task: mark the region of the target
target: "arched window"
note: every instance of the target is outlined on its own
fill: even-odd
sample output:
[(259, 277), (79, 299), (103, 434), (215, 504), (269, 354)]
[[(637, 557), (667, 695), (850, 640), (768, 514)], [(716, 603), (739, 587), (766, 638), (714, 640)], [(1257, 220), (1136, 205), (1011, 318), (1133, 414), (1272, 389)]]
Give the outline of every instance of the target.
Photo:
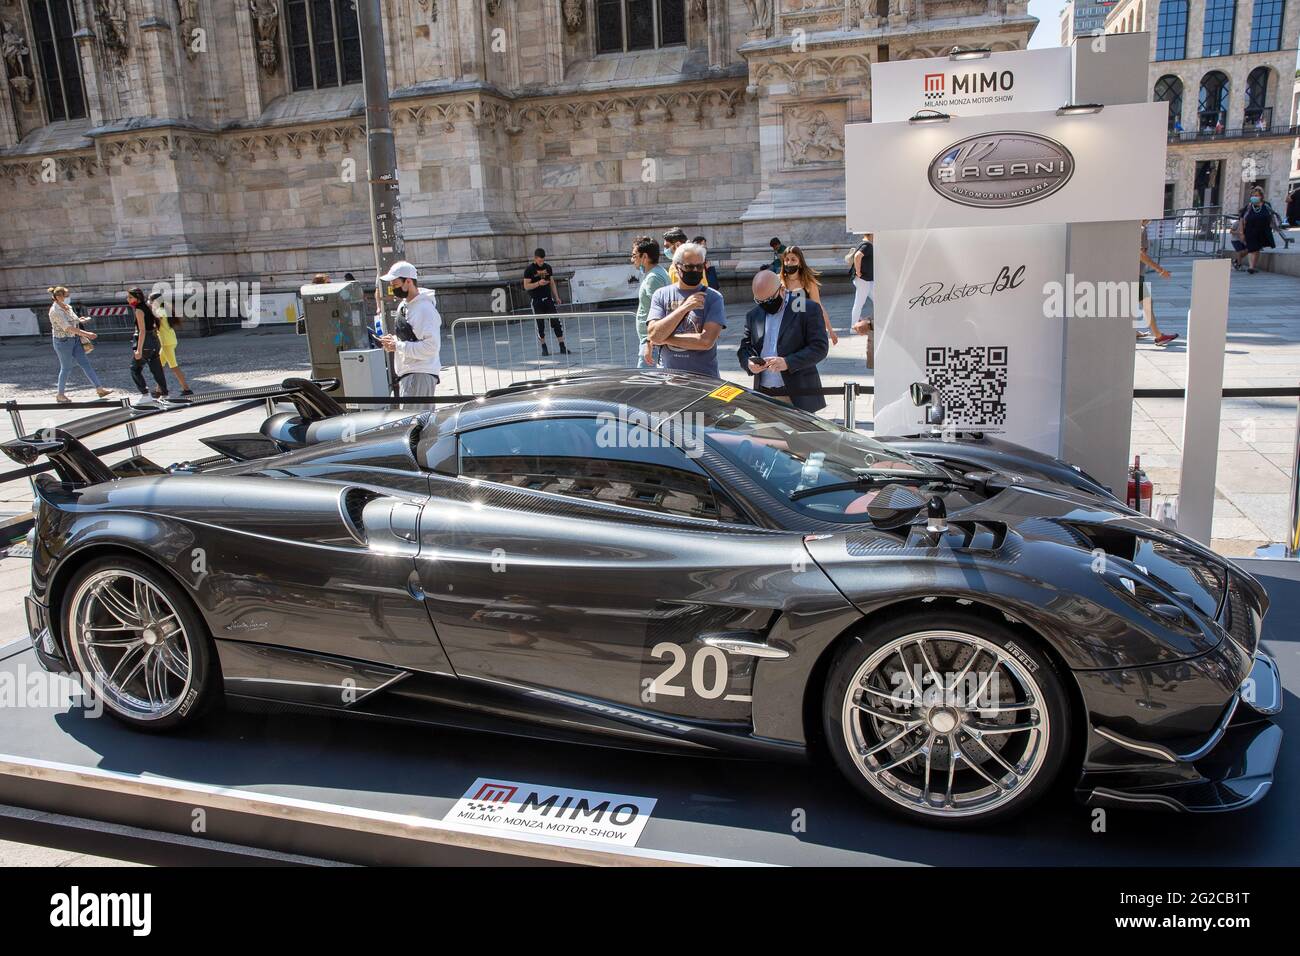
[(685, 0), (596, 0), (597, 53), (617, 53), (686, 44), (686, 25)]
[(1204, 131), (1221, 131), (1226, 124), (1226, 113), (1228, 101), (1229, 85), (1228, 77), (1224, 73), (1217, 71), (1211, 71), (1204, 76), (1200, 84), (1199, 103), (1200, 129)]
[(354, 0), (288, 0), (284, 3), (292, 80), (295, 91), (334, 87), (361, 82), (362, 76), (358, 17)]
[(72, 0), (30, 0), (29, 9), (35, 42), (36, 61), (44, 94), (47, 118), (50, 122), (86, 117), (86, 108), (78, 54), (73, 36), (78, 27)]
[(1270, 71), (1267, 66), (1260, 66), (1251, 71), (1247, 78), (1246, 91), (1246, 101), (1243, 125), (1249, 127), (1271, 126), (1271, 111), (1267, 106), (1267, 99)]
[(1269, 52), (1279, 50), (1281, 41), (1284, 10), (1284, 0), (1254, 0), (1252, 16), (1252, 28), (1250, 47), (1250, 52)]
[(1183, 98), (1183, 86), (1181, 81), (1178, 77), (1171, 75), (1165, 75), (1158, 80), (1153, 89), (1153, 100), (1157, 102), (1163, 101), (1168, 103), (1168, 130), (1174, 131), (1181, 118)]
[(1156, 60), (1165, 60), (1183, 59), (1186, 54), (1186, 40), (1188, 17), (1188, 0), (1161, 0), (1157, 16), (1157, 29)]
[(1231, 55), (1233, 51), (1233, 34), (1236, 5), (1236, 0), (1207, 0), (1205, 8), (1202, 57)]

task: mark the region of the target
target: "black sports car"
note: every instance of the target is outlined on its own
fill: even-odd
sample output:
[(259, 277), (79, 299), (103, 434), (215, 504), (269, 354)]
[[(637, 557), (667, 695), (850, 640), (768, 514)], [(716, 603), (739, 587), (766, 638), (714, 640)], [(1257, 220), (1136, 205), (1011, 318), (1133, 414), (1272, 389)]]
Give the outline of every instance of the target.
[(985, 821), (1019, 811), (1062, 778), (1090, 805), (1137, 805), (1192, 811), (1235, 809), (1259, 800), (1270, 786), (1282, 732), (1268, 719), (1282, 704), (1276, 667), (1257, 647), (1267, 597), (1251, 576), (1191, 540), (1131, 511), (1076, 468), (1023, 449), (980, 441), (913, 439), (882, 443), (746, 390), (694, 375), (647, 370), (584, 374), (515, 388), (435, 410), (346, 413), (314, 383), (290, 379), (278, 395), (290, 400), (254, 433), (206, 439), (215, 456), (162, 468), (139, 456), (109, 469), (82, 439), (166, 408), (113, 411), (4, 445), (7, 455), (28, 466), (48, 455), (54, 472), (39, 475), (29, 625), (43, 666), (80, 672), (123, 722), (156, 731), (191, 722), (223, 696), (638, 748), (674, 747), (763, 757), (828, 752), (854, 787), (883, 806), (937, 824)]

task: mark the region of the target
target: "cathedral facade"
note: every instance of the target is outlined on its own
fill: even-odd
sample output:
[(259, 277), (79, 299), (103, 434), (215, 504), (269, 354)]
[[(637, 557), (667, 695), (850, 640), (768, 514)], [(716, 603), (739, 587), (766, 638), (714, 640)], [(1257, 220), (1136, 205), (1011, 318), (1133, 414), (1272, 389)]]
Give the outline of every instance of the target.
[[(767, 240), (776, 235), (826, 260), (849, 247), (844, 220), (844, 125), (871, 117), (870, 63), (943, 54), (954, 46), (1023, 49), (1035, 24), (1023, 0), (383, 0), (384, 31), (408, 257), (449, 294), (474, 293), (516, 276), (536, 244), (562, 269), (624, 262), (633, 236), (675, 225), (708, 237), (713, 258), (727, 271), (751, 270), (770, 258)], [(65, 283), (85, 298), (114, 298), (122, 288), (180, 275), (192, 280), (257, 281), (270, 291), (296, 288), (315, 272), (372, 274), (360, 50), (354, 0), (0, 0), (4, 94), (0, 98), (0, 306), (40, 302), (47, 285)]]

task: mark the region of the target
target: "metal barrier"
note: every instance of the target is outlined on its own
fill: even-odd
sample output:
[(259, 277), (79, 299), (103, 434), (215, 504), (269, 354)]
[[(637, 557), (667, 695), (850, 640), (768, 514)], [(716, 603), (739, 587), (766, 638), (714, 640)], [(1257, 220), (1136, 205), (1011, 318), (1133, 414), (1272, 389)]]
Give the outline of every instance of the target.
[[(543, 379), (578, 371), (636, 367), (639, 342), (635, 326), (635, 312), (582, 312), (540, 316), (487, 316), (459, 318), (452, 323), (451, 332), (456, 392), (471, 397), (518, 383)], [(558, 321), (563, 329), (567, 352), (561, 354), (551, 322)], [(542, 321), (550, 354), (542, 355), (537, 332), (536, 321)]]
[[(140, 436), (131, 422), (126, 424), (127, 440), (96, 450), (98, 456), (129, 448), (133, 454), (140, 454), (140, 445), (151, 440), (164, 437), (250, 409), (264, 402), (268, 415), (274, 411), (274, 401), (268, 398), (254, 400), (187, 422)], [(1300, 401), (1298, 404), (1290, 490), (1290, 521), (1287, 540), (1281, 546), (1281, 557), (1300, 558)], [(839, 387), (827, 387), (817, 390), (779, 390), (774, 394), (841, 396), (843, 401), (843, 420), (848, 427), (855, 428), (857, 423), (856, 404), (859, 395), (874, 395), (874, 385), (849, 382)], [(128, 400), (66, 403), (23, 403), (8, 401), (3, 403), (17, 436), (24, 435), (22, 411), (88, 408), (114, 408), (129, 404)], [(1223, 399), (1285, 397), (1300, 399), (1300, 386), (1251, 388), (1229, 387), (1222, 390)], [(468, 401), (484, 393), (463, 393), (459, 389), (457, 394), (423, 398), (404, 398), (402, 404), (442, 405)], [(1185, 390), (1180, 388), (1140, 388), (1133, 391), (1134, 398), (1185, 398)], [(24, 477), (30, 479), (53, 466), (46, 465), (18, 469), (0, 474), (0, 485)], [(347, 399), (350, 403), (362, 405), (397, 404), (392, 396), (358, 396)], [(581, 365), (559, 368), (560, 373)], [(504, 321), (495, 316), (493, 322)]]
[(1155, 223), (1155, 234), (1151, 243), (1152, 258), (1159, 259), (1167, 257), (1217, 257), (1225, 254), (1230, 247), (1230, 233), (1236, 217), (1224, 215), (1218, 207), (1179, 210)]

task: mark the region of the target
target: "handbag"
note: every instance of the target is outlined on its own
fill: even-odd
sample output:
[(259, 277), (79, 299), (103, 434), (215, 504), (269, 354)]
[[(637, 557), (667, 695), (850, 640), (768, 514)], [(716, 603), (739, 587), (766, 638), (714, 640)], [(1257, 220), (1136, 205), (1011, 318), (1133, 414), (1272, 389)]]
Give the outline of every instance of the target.
[(93, 341), (83, 338), (80, 339), (82, 348), (86, 354), (93, 352), (95, 346)]

